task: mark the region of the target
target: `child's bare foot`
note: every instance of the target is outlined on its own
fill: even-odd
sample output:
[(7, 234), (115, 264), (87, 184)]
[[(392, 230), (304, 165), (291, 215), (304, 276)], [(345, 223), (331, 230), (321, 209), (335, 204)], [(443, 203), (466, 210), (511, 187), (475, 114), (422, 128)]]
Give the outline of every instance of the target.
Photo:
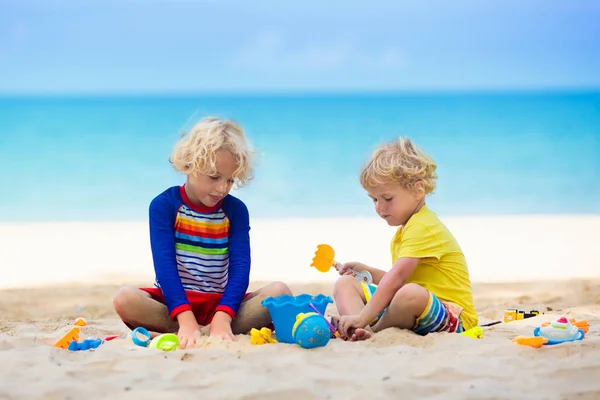
[(358, 328), (354, 330), (354, 331), (351, 336), (351, 341), (362, 341), (370, 339), (372, 337), (373, 333), (372, 329), (368, 326), (363, 329)]
[(154, 339), (154, 338), (159, 336), (163, 333), (153, 331), (149, 331), (150, 337), (150, 339)]

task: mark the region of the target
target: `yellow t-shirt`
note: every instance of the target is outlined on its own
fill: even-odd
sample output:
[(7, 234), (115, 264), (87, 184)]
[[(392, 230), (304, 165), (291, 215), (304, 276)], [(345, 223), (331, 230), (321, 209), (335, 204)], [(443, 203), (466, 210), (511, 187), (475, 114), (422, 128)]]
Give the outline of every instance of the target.
[(392, 264), (400, 258), (420, 258), (419, 263), (409, 278), (408, 282), (418, 284), (431, 292), (442, 301), (453, 303), (463, 308), (460, 317), (465, 331), (478, 325), (478, 316), (473, 306), (472, 291), (468, 269), (465, 257), (456, 240), (448, 229), (439, 219), (436, 214), (424, 205), (418, 212), (411, 217), (405, 226), (398, 229), (391, 243)]

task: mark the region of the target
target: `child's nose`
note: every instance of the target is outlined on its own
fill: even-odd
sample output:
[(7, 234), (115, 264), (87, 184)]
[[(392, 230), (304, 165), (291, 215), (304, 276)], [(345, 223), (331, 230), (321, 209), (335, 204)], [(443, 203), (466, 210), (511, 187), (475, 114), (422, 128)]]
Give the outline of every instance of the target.
[(222, 183), (218, 184), (217, 189), (220, 194), (223, 194), (227, 192), (227, 182), (220, 182)]

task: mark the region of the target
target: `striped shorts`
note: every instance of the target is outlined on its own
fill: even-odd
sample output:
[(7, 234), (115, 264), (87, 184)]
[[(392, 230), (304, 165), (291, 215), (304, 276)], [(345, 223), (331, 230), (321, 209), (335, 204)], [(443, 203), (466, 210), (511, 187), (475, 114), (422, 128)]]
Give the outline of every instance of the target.
[[(412, 330), (416, 333), (423, 336), (429, 333), (436, 332), (460, 333), (464, 331), (460, 315), (462, 311), (461, 307), (452, 303), (440, 301), (433, 293), (429, 291), (429, 298), (427, 306), (421, 314), (416, 320)], [(361, 283), (366, 301), (368, 302), (377, 289), (376, 285)], [(375, 324), (387, 310), (387, 307), (377, 316), (375, 320), (371, 322), (371, 326)]]

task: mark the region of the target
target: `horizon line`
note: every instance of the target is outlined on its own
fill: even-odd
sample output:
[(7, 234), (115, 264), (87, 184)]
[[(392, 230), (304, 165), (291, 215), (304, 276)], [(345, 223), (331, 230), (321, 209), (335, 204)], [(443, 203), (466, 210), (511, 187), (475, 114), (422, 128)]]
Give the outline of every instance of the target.
[(17, 92), (13, 91), (0, 91), (0, 98), (49, 97), (205, 97), (234, 96), (312, 96), (353, 95), (411, 95), (434, 94), (521, 94), (544, 93), (593, 93), (600, 92), (600, 85), (594, 86), (516, 87), (509, 87), (501, 88), (497, 87), (475, 88), (433, 88), (391, 89), (386, 90), (378, 89), (329, 89), (325, 90), (309, 89), (304, 90), (294, 89), (260, 90), (187, 90), (171, 90), (161, 91), (157, 90), (139, 91), (24, 91)]

